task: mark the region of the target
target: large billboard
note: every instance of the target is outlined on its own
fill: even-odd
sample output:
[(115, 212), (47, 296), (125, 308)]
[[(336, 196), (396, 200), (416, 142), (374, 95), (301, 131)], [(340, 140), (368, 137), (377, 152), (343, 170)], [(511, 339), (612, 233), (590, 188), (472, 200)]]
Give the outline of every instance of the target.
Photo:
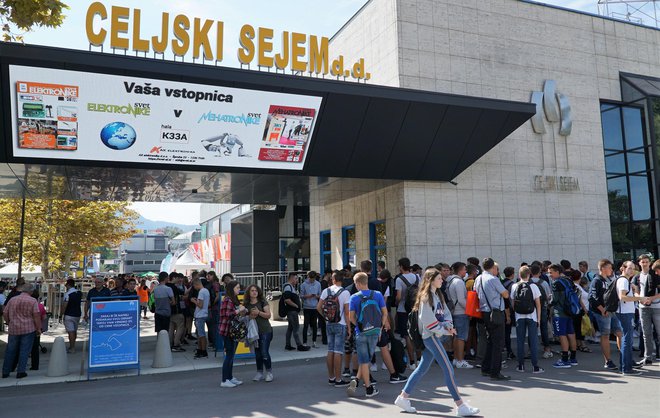
[(321, 97), (252, 90), (85, 72), (9, 65), (14, 157), (72, 160), (230, 167), (260, 169), (302, 170), (321, 103)]

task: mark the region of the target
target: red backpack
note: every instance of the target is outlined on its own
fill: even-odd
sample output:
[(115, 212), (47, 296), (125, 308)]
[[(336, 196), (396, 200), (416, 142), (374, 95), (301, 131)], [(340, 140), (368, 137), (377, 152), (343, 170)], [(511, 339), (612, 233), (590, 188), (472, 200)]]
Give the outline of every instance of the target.
[(328, 323), (339, 323), (341, 320), (341, 308), (338, 298), (341, 293), (347, 289), (342, 288), (333, 294), (328, 287), (327, 292), (327, 296), (324, 301), (322, 310), (323, 316)]

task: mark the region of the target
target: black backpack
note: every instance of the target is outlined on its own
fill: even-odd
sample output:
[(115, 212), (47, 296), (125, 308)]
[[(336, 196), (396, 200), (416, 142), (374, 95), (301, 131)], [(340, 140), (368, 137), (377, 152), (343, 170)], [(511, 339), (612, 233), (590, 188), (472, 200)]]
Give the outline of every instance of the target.
[(514, 297), (514, 311), (519, 314), (523, 315), (532, 314), (535, 309), (535, 302), (533, 296), (532, 288), (530, 283), (526, 282), (521, 282), (517, 285)]
[(412, 311), (416, 301), (417, 295), (419, 288), (419, 277), (416, 277), (415, 281), (412, 285), (403, 275), (398, 276), (402, 279), (406, 286), (407, 290), (404, 306), (406, 312), (409, 313)]
[(530, 282), (536, 284), (539, 290), (541, 295), (540, 298), (541, 306), (547, 306), (548, 304), (548, 297), (544, 288), (542, 284), (543, 284), (543, 280), (539, 278), (538, 282), (534, 282), (533, 280)]
[(618, 279), (616, 279), (608, 286), (604, 294), (603, 299), (604, 303), (604, 307), (607, 312), (616, 312), (619, 307), (619, 297), (616, 284)]
[(413, 345), (416, 350), (424, 350), (425, 348), (420, 330), (419, 331), (418, 316), (418, 311), (411, 311), (408, 316), (407, 327), (408, 335)]

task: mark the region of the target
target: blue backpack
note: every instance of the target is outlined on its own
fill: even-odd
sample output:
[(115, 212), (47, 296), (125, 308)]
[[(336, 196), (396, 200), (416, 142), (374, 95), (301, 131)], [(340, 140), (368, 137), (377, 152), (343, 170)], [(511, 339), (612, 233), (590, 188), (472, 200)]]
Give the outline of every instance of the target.
[(573, 290), (573, 286), (567, 279), (562, 277), (563, 278), (558, 279), (564, 288), (565, 295), (568, 303), (565, 307), (569, 311), (565, 312), (571, 316), (575, 316), (579, 315), (582, 309), (580, 302), (579, 297), (575, 291)]
[(360, 310), (357, 320), (357, 323), (360, 334), (367, 336), (372, 335), (379, 335), (382, 324), (382, 312), (377, 302), (373, 298), (374, 292), (372, 289), (368, 297), (361, 293)]

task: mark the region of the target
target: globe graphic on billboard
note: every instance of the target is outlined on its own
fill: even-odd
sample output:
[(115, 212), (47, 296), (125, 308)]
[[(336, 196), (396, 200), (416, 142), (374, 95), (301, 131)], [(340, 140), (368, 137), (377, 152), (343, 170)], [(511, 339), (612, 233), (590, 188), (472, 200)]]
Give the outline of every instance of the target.
[(109, 148), (116, 150), (125, 150), (132, 146), (136, 140), (136, 132), (133, 127), (123, 122), (113, 122), (108, 124), (101, 130), (100, 135), (102, 142)]

